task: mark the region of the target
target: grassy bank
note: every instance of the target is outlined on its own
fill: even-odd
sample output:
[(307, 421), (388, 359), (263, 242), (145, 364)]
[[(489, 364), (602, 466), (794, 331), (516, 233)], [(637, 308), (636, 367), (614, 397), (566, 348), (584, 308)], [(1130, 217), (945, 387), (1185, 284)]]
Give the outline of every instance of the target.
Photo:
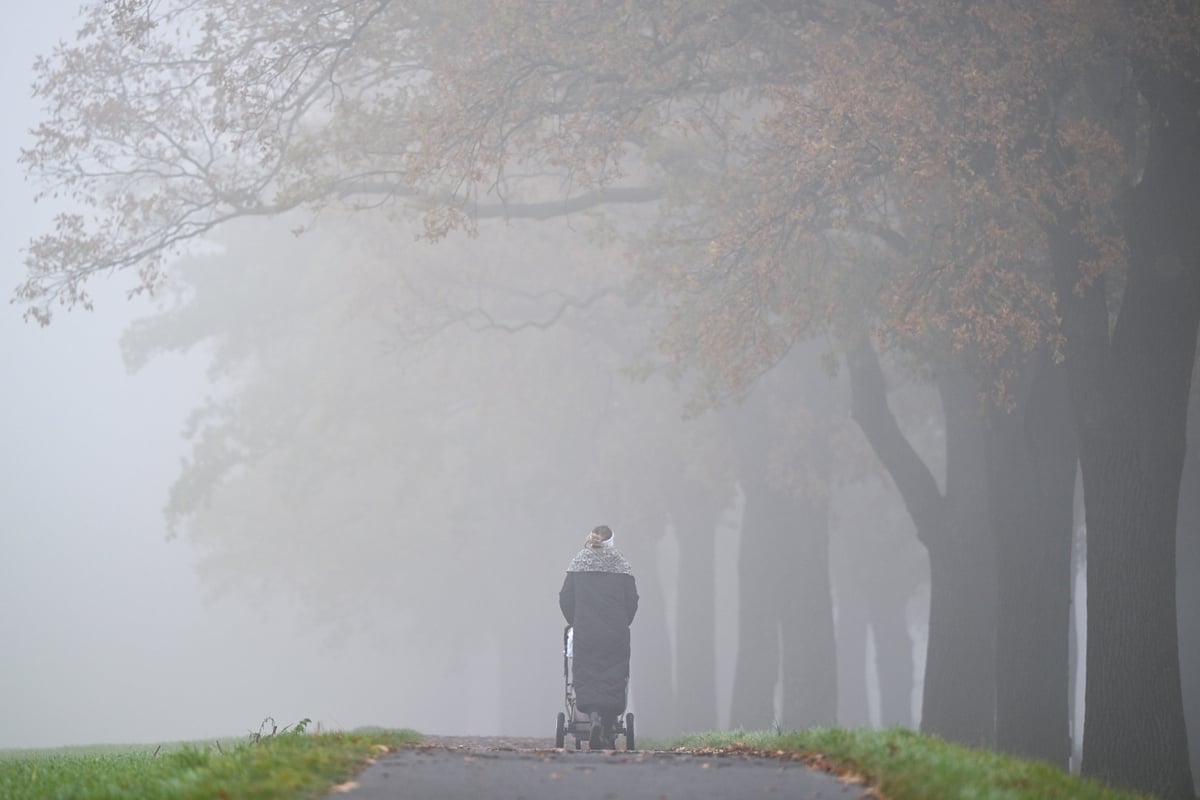
[(267, 800), (324, 797), (331, 785), (351, 777), (358, 765), (385, 750), (417, 742), (421, 737), (410, 731), (371, 731), (363, 732), (277, 735), (253, 744), (243, 739), (235, 743), (178, 744), (168, 747), (126, 749), (104, 747), (0, 753), (0, 797), (13, 800), (194, 800), (214, 798), (244, 798), (248, 800)]
[(1084, 800), (1135, 800), (1142, 796), (1116, 791), (1091, 780), (1080, 779), (1046, 764), (1003, 756), (991, 751), (963, 747), (903, 729), (880, 731), (823, 728), (793, 733), (742, 732), (701, 734), (659, 744), (668, 749), (683, 748), (703, 752), (751, 753), (796, 759), (874, 787), (888, 800)]

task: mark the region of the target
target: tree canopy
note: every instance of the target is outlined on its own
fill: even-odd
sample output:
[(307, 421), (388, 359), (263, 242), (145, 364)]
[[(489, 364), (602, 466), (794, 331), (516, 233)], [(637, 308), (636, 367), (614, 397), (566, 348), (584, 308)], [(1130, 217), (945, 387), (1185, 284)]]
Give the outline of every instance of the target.
[[(719, 365), (732, 385), (742, 385), (795, 341), (838, 316), (860, 316), (865, 291), (881, 329), (901, 336), (938, 330), (956, 351), (970, 350), (990, 364), (1049, 342), (1059, 347), (1054, 288), (1046, 276), (1044, 226), (1063, 206), (1073, 208), (1094, 253), (1079, 279), (1120, 267), (1125, 251), (1111, 201), (1137, 168), (1137, 91), (1122, 71), (1141, 60), (1169, 64), (1194, 55), (1196, 13), (1174, 3), (919, 3), (741, 3), (692, 0), (624, 5), (503, 0), (482, 3), (424, 2), (272, 3), (257, 11), (214, 0), (203, 3), (92, 3), (77, 41), (39, 62), (37, 91), (48, 111), (23, 159), (46, 193), (72, 199), (53, 230), (31, 241), (28, 279), (17, 294), (43, 322), (54, 304), (88, 303), (84, 280), (98, 271), (137, 269), (134, 291), (158, 286), (164, 259), (233, 218), (328, 206), (415, 208), (434, 238), (488, 216), (552, 215), (611, 201), (667, 199), (650, 284), (675, 300), (677, 335), (665, 337), (679, 355)], [(864, 248), (879, 270), (861, 276)]]

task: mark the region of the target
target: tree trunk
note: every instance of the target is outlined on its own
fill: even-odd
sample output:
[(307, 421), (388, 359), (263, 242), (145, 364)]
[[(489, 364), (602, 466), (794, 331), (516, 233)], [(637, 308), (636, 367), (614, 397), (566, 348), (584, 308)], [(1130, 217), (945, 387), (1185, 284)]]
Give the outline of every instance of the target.
[(1143, 455), (1133, 437), (1085, 437), (1082, 449), (1088, 510), (1088, 624), (1083, 773), (1112, 783), (1167, 798), (1193, 797), (1183, 716), (1175, 605), (1174, 524), (1166, 525), (1161, 505), (1174, 506), (1174, 493), (1163, 485), (1171, 482), (1168, 466), (1141, 463)]
[(923, 732), (971, 746), (992, 746), (994, 739), (994, 702), (995, 698), (994, 659), (994, 600), (988, 596), (994, 588), (986, 578), (986, 571), (995, 566), (986, 550), (986, 526), (978, 522), (956, 526), (954, 537), (946, 536), (941, 543), (930, 548), (930, 615), (921, 727)]
[(693, 482), (688, 485), (684, 502), (674, 514), (674, 526), (679, 545), (679, 575), (676, 643), (676, 719), (679, 730), (684, 733), (711, 731), (717, 729), (715, 564), (716, 528), (724, 510), (705, 486)]
[[(802, 500), (781, 498), (791, 512), (783, 550), (778, 555), (776, 565), (785, 594), (781, 609), (782, 653), (782, 703), (780, 724), (790, 730), (819, 726), (831, 726), (837, 723), (837, 671), (829, 561), (830, 499), (826, 496)], [(827, 471), (830, 458), (816, 454)]]
[(998, 558), (997, 659), (997, 747), (1003, 751), (1052, 763), (1065, 769), (1069, 766), (1069, 643), (1073, 509), (1077, 452), (1061, 368), (1045, 354), (1025, 368), (1029, 377), (1014, 380), (1018, 406), (1011, 412), (994, 408), (989, 413), (988, 448), (990, 510)]
[(839, 672), (838, 695), (838, 725), (850, 728), (868, 727), (871, 721), (868, 699), (868, 685), (870, 666), (867, 662), (867, 638), (870, 632), (868, 617), (868, 593), (857, 584), (846, 581), (846, 586), (839, 585), (837, 596), (836, 637), (837, 659)]
[(781, 587), (776, 579), (784, 521), (779, 518), (770, 493), (763, 483), (749, 482), (743, 486), (745, 500), (740, 540), (738, 569), (739, 589), (738, 651), (736, 660), (730, 718), (731, 727), (747, 730), (765, 730), (775, 724), (775, 690), (778, 682), (780, 655), (780, 620)]
[[(739, 557), (739, 640), (730, 717), (732, 726), (755, 730), (785, 724), (793, 728), (836, 722), (836, 658), (829, 573), (829, 514), (827, 497), (797, 495), (795, 487), (784, 486), (771, 471), (770, 459), (784, 422), (779, 418), (797, 404), (824, 422), (832, 395), (829, 390), (805, 397), (806, 382), (815, 379), (806, 348), (799, 348), (755, 389), (738, 420), (739, 473), (745, 498)], [(809, 468), (828, 485), (830, 458), (828, 444), (805, 449)], [(776, 689), (782, 689), (783, 705), (776, 713)]]
[(1180, 505), (1177, 529), (1177, 602), (1181, 674), (1185, 717), (1190, 747), (1190, 762), (1193, 778), (1200, 778), (1200, 514), (1200, 396), (1194, 383), (1190, 405), (1188, 451), (1181, 482)]
[[(872, 723), (868, 699), (872, 674), (878, 675), (879, 722), (884, 726), (913, 727), (914, 654), (908, 619), (908, 607), (916, 587), (927, 581), (927, 554), (923, 547), (916, 546), (908, 521), (899, 518), (890, 487), (872, 480), (857, 486), (847, 486), (840, 489), (834, 515), (839, 525), (831, 538), (833, 571), (837, 612), (838, 698), (839, 725), (864, 728)], [(874, 645), (874, 662), (868, 662), (868, 636)]]
[(1124, 216), (1129, 252), (1129, 267), (1119, 315), (1110, 337), (1106, 289), (1102, 279), (1079, 287), (1079, 265), (1089, 254), (1067, 212), (1050, 237), (1067, 349), (1066, 364), (1079, 441), (1086, 507), (1088, 604), (1086, 713), (1082, 772), (1117, 785), (1154, 794), (1164, 800), (1192, 800), (1194, 795), (1183, 712), (1176, 598), (1176, 532), (1180, 484), (1186, 448), (1186, 413), (1200, 319), (1200, 247), (1195, 224), (1200, 215), (1200, 164), (1194, 151), (1197, 132), (1195, 105), (1184, 97), (1191, 88), (1155, 82), (1151, 73), (1140, 87), (1152, 106), (1148, 155), (1141, 182), (1132, 190)]
[(921, 730), (969, 745), (989, 745), (994, 741), (995, 697), (995, 556), (987, 525), (981, 418), (974, 382), (960, 372), (941, 374), (938, 380), (946, 421), (947, 475), (945, 496), (939, 490), (935, 478), (902, 433), (888, 407), (884, 377), (872, 345), (864, 340), (849, 356), (853, 416), (894, 481), (929, 554), (931, 587), (929, 631)]

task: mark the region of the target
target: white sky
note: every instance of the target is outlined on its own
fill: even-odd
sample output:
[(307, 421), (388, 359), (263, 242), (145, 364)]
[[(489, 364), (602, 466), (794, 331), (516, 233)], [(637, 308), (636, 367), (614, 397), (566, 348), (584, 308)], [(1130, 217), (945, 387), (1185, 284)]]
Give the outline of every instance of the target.
[(270, 714), (282, 725), (306, 716), (338, 728), (369, 724), (414, 725), (361, 689), (384, 680), (387, 669), (352, 642), (335, 650), (317, 634), (304, 634), (288, 615), (240, 608), (235, 601), (205, 602), (193, 568), (194, 555), (185, 541), (167, 542), (161, 509), (187, 446), (180, 434), (185, 415), (204, 393), (200, 358), (158, 359), (135, 376), (125, 373), (117, 340), (128, 321), (146, 312), (147, 304), (126, 302), (127, 275), (94, 284), (98, 310), (61, 313), (47, 330), (21, 320), (21, 308), (7, 302), (22, 276), (21, 249), (32, 231), (45, 229), (50, 210), (34, 205), (16, 156), (39, 112), (29, 93), (33, 57), (72, 35), (78, 0), (46, 0), (9, 15), (1, 28), (5, 124), (0, 130), (0, 363), (0, 519), (0, 748), (111, 742), (151, 742), (244, 734)]

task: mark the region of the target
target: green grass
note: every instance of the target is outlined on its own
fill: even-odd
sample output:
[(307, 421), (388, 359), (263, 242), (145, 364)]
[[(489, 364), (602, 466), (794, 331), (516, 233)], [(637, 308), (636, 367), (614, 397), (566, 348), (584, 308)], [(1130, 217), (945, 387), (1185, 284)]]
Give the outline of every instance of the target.
[(1099, 783), (1074, 776), (1047, 764), (1004, 756), (988, 750), (963, 747), (898, 727), (884, 731), (817, 728), (793, 733), (755, 732), (705, 733), (657, 744), (666, 749), (729, 752), (750, 752), (781, 757), (801, 757), (809, 763), (848, 777), (858, 776), (889, 800), (1086, 800), (1133, 800), (1142, 796), (1114, 790)]
[(0, 762), (22, 759), (79, 758), (118, 755), (142, 754), (151, 755), (157, 751), (160, 756), (186, 749), (203, 749), (232, 750), (247, 742), (247, 736), (239, 737), (223, 737), (207, 740), (181, 741), (147, 744), (100, 744), (56, 747), (52, 748), (0, 749)]
[(11, 800), (181, 800), (220, 798), (265, 800), (325, 797), (331, 785), (349, 778), (363, 762), (385, 750), (419, 742), (421, 736), (411, 731), (386, 731), (372, 730), (345, 733), (283, 734), (252, 744), (243, 739), (231, 745), (177, 743), (160, 749), (156, 756), (153, 748), (131, 750), (105, 746), (32, 751), (10, 751), (0, 755), (0, 797)]

